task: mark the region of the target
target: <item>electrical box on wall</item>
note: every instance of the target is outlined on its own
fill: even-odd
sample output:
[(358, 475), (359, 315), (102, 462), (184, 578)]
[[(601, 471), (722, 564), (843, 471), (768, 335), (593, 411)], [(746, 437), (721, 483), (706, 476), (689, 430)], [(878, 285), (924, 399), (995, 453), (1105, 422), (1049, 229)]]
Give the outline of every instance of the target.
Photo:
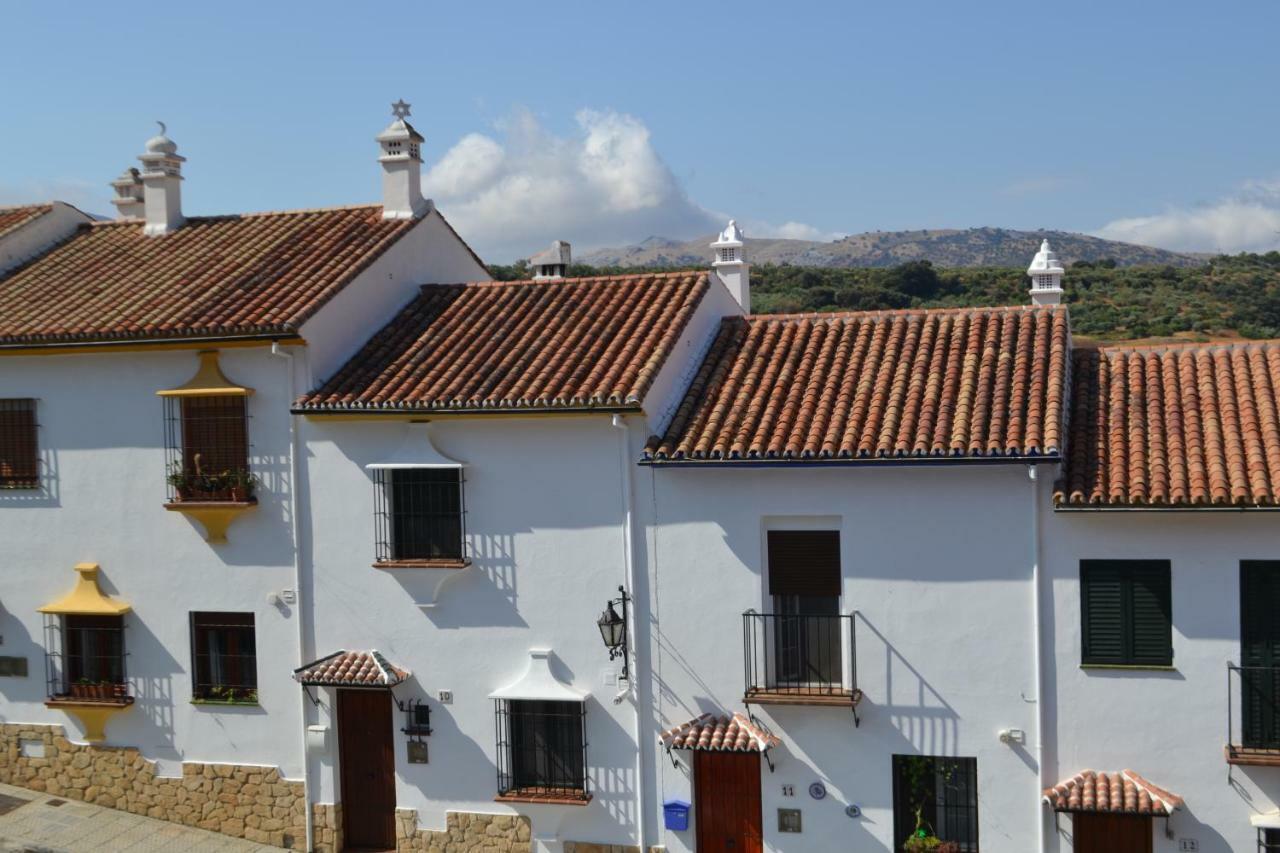
[(306, 744), (309, 751), (318, 752), (325, 751), (327, 744), (327, 737), (328, 727), (322, 724), (314, 724), (308, 726), (306, 732)]
[(802, 824), (801, 809), (778, 808), (778, 831), (788, 833), (798, 833), (802, 832)]

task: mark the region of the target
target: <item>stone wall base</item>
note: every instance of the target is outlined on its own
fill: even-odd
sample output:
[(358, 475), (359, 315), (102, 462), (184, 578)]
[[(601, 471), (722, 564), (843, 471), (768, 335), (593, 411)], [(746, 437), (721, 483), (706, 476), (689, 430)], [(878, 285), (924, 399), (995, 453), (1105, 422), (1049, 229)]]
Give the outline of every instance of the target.
[(563, 845), (563, 853), (640, 853), (639, 845), (619, 845), (584, 842), (566, 841)]
[(137, 749), (74, 744), (66, 738), (62, 725), (0, 724), (0, 781), (57, 796), (213, 831), (259, 843), (299, 849), (305, 845), (305, 807), (302, 782), (283, 779), (277, 768), (254, 765), (184, 763), (182, 777), (157, 776), (155, 762), (143, 758)]
[(527, 816), (452, 812), (446, 813), (446, 827), (443, 831), (418, 828), (418, 818), (416, 809), (396, 809), (396, 829), (397, 853), (453, 853), (457, 851), (483, 851), (487, 853), (531, 853), (531, 822)]
[(343, 848), (343, 836), (342, 807), (341, 803), (329, 804), (316, 803), (312, 805), (314, 831), (313, 844), (316, 853), (339, 853)]

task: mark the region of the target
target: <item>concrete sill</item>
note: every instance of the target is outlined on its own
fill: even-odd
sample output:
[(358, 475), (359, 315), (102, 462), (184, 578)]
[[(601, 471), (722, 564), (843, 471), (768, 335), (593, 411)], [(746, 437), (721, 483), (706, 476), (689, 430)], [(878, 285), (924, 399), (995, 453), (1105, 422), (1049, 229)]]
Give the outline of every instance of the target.
[(780, 688), (749, 689), (744, 695), (744, 704), (813, 706), (853, 708), (858, 705), (863, 695), (861, 690), (833, 690), (829, 692), (806, 692), (805, 688), (796, 689)]
[(435, 558), (433, 559), (419, 559), (385, 560), (373, 562), (372, 567), (379, 569), (464, 569), (471, 565), (471, 561), (467, 559), (445, 558)]
[(201, 706), (222, 706), (245, 707), (261, 707), (260, 701), (236, 700), (200, 699), (194, 698), (190, 700), (190, 704)]
[(1170, 665), (1130, 665), (1108, 664), (1082, 664), (1078, 665), (1081, 670), (1125, 671), (1140, 672), (1145, 671), (1164, 672), (1177, 672), (1177, 667)]
[(552, 789), (545, 789), (541, 791), (515, 790), (496, 796), (493, 801), (501, 803), (521, 803), (572, 806), (587, 806), (592, 799), (592, 795), (574, 789), (564, 789), (559, 791)]
[(1226, 761), (1229, 765), (1250, 766), (1259, 766), (1280, 767), (1280, 750), (1266, 750), (1257, 748), (1229, 745), (1224, 748)]

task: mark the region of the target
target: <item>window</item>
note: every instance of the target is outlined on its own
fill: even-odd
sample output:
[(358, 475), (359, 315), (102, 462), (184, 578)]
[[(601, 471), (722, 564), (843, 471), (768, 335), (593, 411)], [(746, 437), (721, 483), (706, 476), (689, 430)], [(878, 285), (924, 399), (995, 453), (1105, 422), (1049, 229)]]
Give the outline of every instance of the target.
[(181, 502), (235, 501), (246, 502), (254, 497), (257, 480), (250, 472), (247, 413), (247, 395), (219, 395), (215, 396), (174, 396), (166, 398), (166, 423), (171, 499)]
[(900, 850), (904, 842), (921, 831), (958, 845), (962, 853), (978, 852), (978, 816), (976, 759), (959, 757), (937, 757), (910, 755), (894, 755), (892, 760), (895, 850)]
[(1266, 828), (1258, 828), (1257, 847), (1259, 853), (1266, 851), (1280, 851), (1280, 829)]
[(772, 598), (774, 616), (772, 628), (772, 671), (769, 686), (777, 688), (842, 684), (841, 621), (839, 614), (841, 575), (838, 531), (769, 531), (768, 536), (769, 591)]
[(0, 399), (0, 488), (18, 489), (39, 487), (39, 476), (35, 410), (35, 399)]
[(125, 671), (123, 617), (67, 614), (52, 617), (47, 626), (49, 637), (47, 648), (49, 696), (56, 699), (73, 699), (79, 701), (129, 702)]
[(193, 699), (248, 704), (257, 702), (256, 645), (253, 613), (193, 612), (190, 617), (193, 688)]
[(457, 467), (437, 468), (395, 468), (375, 469), (376, 498), (377, 561), (391, 563), (423, 561), (461, 562), (465, 560), (464, 546), (463, 501), (461, 469)]
[(498, 787), (500, 796), (516, 798), (588, 800), (590, 796), (586, 777), (585, 707), (581, 702), (532, 700), (497, 700), (498, 764)]
[(1082, 663), (1096, 665), (1172, 666), (1170, 562), (1162, 560), (1083, 560), (1081, 564), (1081, 596), (1083, 648)]

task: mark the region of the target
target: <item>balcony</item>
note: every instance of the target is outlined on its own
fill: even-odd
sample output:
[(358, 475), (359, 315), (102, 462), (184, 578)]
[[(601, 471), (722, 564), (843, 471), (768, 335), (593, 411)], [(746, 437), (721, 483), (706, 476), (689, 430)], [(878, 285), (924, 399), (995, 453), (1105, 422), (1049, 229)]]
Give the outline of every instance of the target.
[(765, 614), (749, 611), (743, 614), (745, 687), (744, 702), (754, 704), (827, 706), (848, 708), (855, 713), (863, 693), (857, 688), (855, 632), (852, 614), (843, 615)]
[(1228, 764), (1280, 767), (1280, 666), (1238, 666), (1228, 662), (1228, 740), (1225, 752)]

